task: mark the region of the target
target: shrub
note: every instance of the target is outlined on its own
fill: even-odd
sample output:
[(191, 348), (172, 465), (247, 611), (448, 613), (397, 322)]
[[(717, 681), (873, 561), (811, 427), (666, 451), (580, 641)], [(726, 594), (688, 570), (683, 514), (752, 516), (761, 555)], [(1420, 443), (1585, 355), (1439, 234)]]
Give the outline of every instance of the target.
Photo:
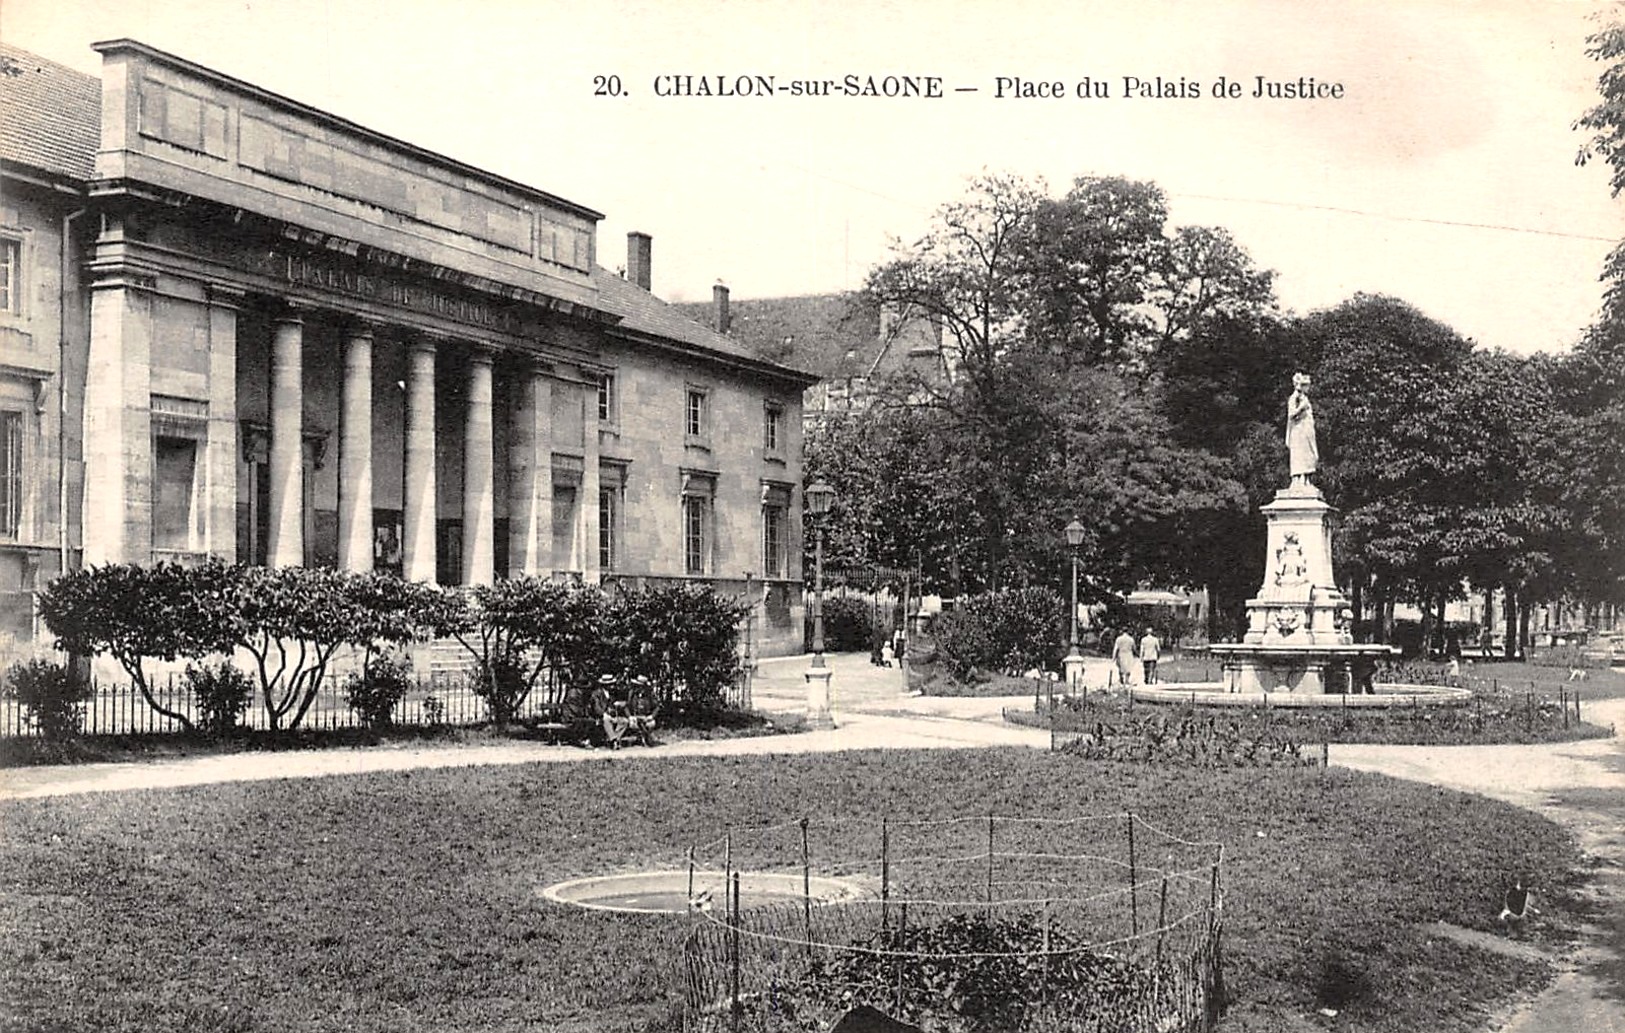
[(254, 684), (248, 675), (226, 660), (213, 664), (187, 664), (185, 677), (205, 731), (217, 736), (228, 736), (238, 725), (240, 719), (253, 703)]
[(49, 741), (61, 741), (78, 735), (82, 731), (85, 703), (93, 696), (93, 685), (67, 665), (43, 659), (16, 662), (7, 672), (4, 691), (7, 697), (17, 700), (32, 725)]
[(939, 660), (955, 678), (966, 679), (976, 667), (1015, 675), (1032, 668), (1044, 669), (1055, 665), (1066, 649), (1067, 605), (1055, 591), (1045, 588), (1026, 588), (985, 593), (967, 598), (952, 611), (940, 615), (933, 627)]
[[(1168, 982), (1173, 965), (1159, 960), (1134, 961), (1089, 949), (1072, 931), (1053, 925), (1047, 916), (1029, 912), (1003, 916), (956, 914), (928, 924), (898, 924), (859, 940), (852, 950), (814, 958), (806, 974), (777, 985), (773, 996), (745, 1002), (744, 1007), (809, 1019), (804, 1028), (813, 1028), (817, 1012), (850, 1008), (854, 1001), (881, 1002), (920, 1027), (978, 1033), (1035, 1028), (1135, 1028), (1157, 999), (1159, 984)], [(747, 1014), (744, 1021), (750, 1024), (767, 1016)], [(898, 965), (897, 957), (909, 958), (908, 965)]]
[[(867, 652), (871, 650), (876, 632), (871, 602), (867, 599), (844, 596), (826, 597), (823, 603), (825, 649), (830, 652)], [(809, 651), (814, 640), (810, 598), (805, 628), (805, 641)]]
[(344, 686), (347, 705), (369, 728), (385, 727), (392, 723), (394, 710), (405, 697), (411, 685), (411, 661), (405, 655), (391, 652), (372, 655), (360, 672), (351, 675)]
[(514, 723), (529, 693), (531, 686), (530, 670), (522, 654), (513, 648), (486, 653), (475, 670), (470, 688), (486, 705), (491, 721), (499, 725)]
[(1574, 669), (1601, 669), (1609, 667), (1612, 659), (1599, 651), (1589, 651), (1585, 648), (1577, 645), (1564, 645), (1531, 652), (1528, 661), (1535, 666)]
[(619, 590), (607, 602), (602, 615), (603, 652), (599, 668), (620, 675), (649, 677), (663, 703), (677, 703), (692, 711), (717, 710), (724, 705), (727, 690), (739, 677), (742, 662), (738, 654), (739, 627), (748, 607), (707, 587), (678, 584)]

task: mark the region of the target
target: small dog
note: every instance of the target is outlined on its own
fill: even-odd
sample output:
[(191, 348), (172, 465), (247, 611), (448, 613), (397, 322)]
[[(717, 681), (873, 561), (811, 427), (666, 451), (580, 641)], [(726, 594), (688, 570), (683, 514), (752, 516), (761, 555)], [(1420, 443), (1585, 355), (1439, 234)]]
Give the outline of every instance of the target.
[(1586, 681), (1588, 678), (1588, 671), (1583, 668), (1571, 668), (1567, 679), (1569, 682)]
[(1498, 921), (1505, 923), (1509, 921), (1520, 921), (1539, 912), (1533, 905), (1531, 888), (1523, 886), (1521, 877), (1515, 880), (1514, 886), (1505, 893), (1503, 907), (1498, 916)]

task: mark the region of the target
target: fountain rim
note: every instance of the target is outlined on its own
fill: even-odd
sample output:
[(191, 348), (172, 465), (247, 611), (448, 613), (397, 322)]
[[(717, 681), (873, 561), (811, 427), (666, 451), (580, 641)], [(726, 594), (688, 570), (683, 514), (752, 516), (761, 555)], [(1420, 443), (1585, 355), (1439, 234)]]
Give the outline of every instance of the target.
[[(687, 893), (691, 873), (686, 869), (655, 869), (645, 871), (581, 877), (551, 884), (540, 891), (542, 897), (551, 902), (594, 911), (640, 914), (683, 914), (688, 909), (646, 908), (601, 904), (575, 895), (582, 890), (604, 889), (605, 893), (655, 892)], [(738, 871), (742, 893), (769, 892), (796, 899), (802, 898), (804, 886), (810, 888), (812, 904), (819, 905), (857, 901), (874, 895), (856, 880), (825, 875), (809, 875), (805, 882), (802, 873)], [(693, 873), (696, 889), (704, 888), (713, 892), (725, 885), (726, 873), (716, 869), (697, 869)]]

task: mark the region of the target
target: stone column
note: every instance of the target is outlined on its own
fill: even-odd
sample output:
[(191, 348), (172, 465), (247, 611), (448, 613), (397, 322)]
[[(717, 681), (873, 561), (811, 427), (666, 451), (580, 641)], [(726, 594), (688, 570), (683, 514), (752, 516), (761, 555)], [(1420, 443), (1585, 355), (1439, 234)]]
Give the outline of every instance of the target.
[(362, 325), (349, 332), (345, 345), (340, 421), (338, 524), (338, 568), (345, 571), (370, 572), (373, 568), (373, 543), (372, 366), (373, 332), (370, 326)]
[(436, 575), (435, 370), (436, 350), (434, 342), (420, 339), (413, 342), (409, 350), (405, 414), (405, 449), (403, 535), (403, 575), (408, 580), (434, 582)]
[(276, 319), (273, 336), (270, 376), (270, 425), (268, 535), (267, 563), (274, 567), (301, 566), (304, 561), (303, 521), (302, 335), (303, 323), (298, 313), (290, 312)]
[(151, 448), (150, 379), (152, 316), (150, 297), (134, 277), (123, 277), (93, 284), (91, 297), (90, 336), (84, 400), (82, 540), (84, 563), (149, 563), (151, 558), (152, 456)]
[(239, 458), (236, 389), (237, 350), (237, 311), (244, 293), (232, 288), (212, 284), (208, 291), (209, 403), (205, 457), (205, 549), (214, 557), (230, 562), (236, 560), (237, 478)]
[(582, 526), (585, 554), (582, 558), (583, 579), (590, 584), (596, 584), (601, 580), (599, 515), (600, 511), (600, 421), (598, 415), (596, 377), (591, 377), (583, 390), (583, 472), (578, 509)]
[(551, 380), (537, 364), (524, 369), (511, 424), (510, 449), (509, 507), (510, 569), (524, 575), (541, 576), (550, 566), (552, 487)]
[(470, 348), (468, 393), (464, 443), (462, 583), (466, 585), (490, 584), (493, 579), (494, 498), (493, 493), (492, 352), (482, 347), (474, 346)]

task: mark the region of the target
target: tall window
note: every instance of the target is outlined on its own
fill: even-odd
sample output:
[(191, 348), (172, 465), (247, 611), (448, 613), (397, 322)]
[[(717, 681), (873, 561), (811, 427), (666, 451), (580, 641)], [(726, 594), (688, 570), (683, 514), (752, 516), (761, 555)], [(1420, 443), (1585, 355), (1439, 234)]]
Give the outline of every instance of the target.
[(786, 536), (787, 516), (786, 506), (766, 503), (763, 507), (763, 569), (765, 578), (782, 578), (786, 576), (787, 540)]
[(19, 286), (18, 279), (20, 263), (20, 243), (14, 239), (0, 238), (0, 312), (12, 313), (19, 311)]
[(190, 439), (160, 436), (154, 440), (154, 466), (152, 532), (154, 548), (186, 550), (192, 546), (194, 518), (194, 493), (196, 474), (197, 442)]
[(616, 569), (618, 557), (618, 538), (620, 490), (615, 488), (602, 488), (599, 493), (599, 566), (604, 572)]
[(598, 418), (601, 423), (613, 423), (617, 421), (616, 377), (614, 373), (601, 373), (598, 378)]
[(685, 435), (691, 438), (703, 438), (707, 431), (707, 400), (706, 391), (690, 388), (687, 392), (685, 423)]
[(23, 414), (15, 411), (0, 411), (0, 535), (17, 536), (21, 523), (23, 484)]
[(682, 500), (684, 548), (684, 570), (686, 575), (703, 575), (708, 572), (710, 544), (710, 499), (696, 495), (685, 495)]
[(764, 448), (769, 453), (779, 453), (783, 447), (783, 409), (777, 405), (769, 403), (764, 410)]

